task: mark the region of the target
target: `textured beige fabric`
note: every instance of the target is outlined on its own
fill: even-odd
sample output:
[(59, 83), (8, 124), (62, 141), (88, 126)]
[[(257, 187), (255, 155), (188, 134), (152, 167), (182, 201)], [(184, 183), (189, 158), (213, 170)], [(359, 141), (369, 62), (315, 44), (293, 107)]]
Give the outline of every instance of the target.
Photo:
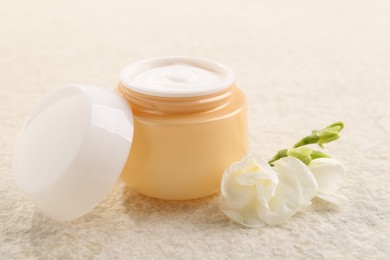
[[(95, 1), (0, 0), (0, 253), (0, 258), (34, 258), (169, 259), (213, 259), (272, 258), (383, 259), (390, 257), (390, 46), (390, 1), (339, 0), (319, 1), (246, 0), (236, 1)], [(87, 215), (70, 223), (57, 223), (40, 214), (32, 203), (15, 187), (11, 172), (11, 155), (16, 136), (30, 110), (49, 90), (63, 83), (75, 82), (97, 84), (112, 88), (117, 84), (119, 72), (125, 65), (140, 59), (164, 55), (191, 55), (217, 59), (229, 65), (235, 70), (238, 84), (248, 96), (250, 141), (252, 153), (259, 157), (269, 158), (279, 149), (292, 144), (309, 130), (322, 127), (335, 120), (345, 120), (346, 127), (339, 142), (328, 145), (326, 149), (348, 167), (347, 182), (340, 192), (350, 199), (350, 204), (341, 208), (316, 200), (313, 205), (280, 226), (249, 229), (229, 221), (218, 209), (219, 196), (188, 202), (174, 202), (160, 201), (142, 196), (126, 189), (120, 181), (101, 203)]]

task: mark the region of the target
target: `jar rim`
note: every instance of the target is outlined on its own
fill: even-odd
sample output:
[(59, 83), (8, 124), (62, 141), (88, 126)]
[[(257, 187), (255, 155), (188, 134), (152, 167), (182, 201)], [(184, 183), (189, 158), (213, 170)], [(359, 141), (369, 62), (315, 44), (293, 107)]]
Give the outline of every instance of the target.
[[(217, 61), (203, 58), (184, 56), (167, 56), (142, 60), (131, 64), (125, 67), (120, 74), (120, 81), (122, 85), (131, 90), (142, 94), (159, 97), (170, 97), (175, 98), (204, 96), (205, 95), (216, 93), (229, 87), (234, 83), (234, 72), (227, 66)], [(181, 66), (182, 71), (186, 73), (190, 73), (190, 77), (179, 79), (175, 78), (169, 83), (170, 79), (162, 78), (168, 83), (162, 82), (159, 86), (159, 82), (153, 81), (151, 83), (145, 80), (151, 74), (141, 74), (156, 69), (160, 69), (159, 73), (165, 73), (167, 75), (176, 69), (175, 66)], [(140, 81), (140, 74), (143, 78), (145, 82)], [(156, 76), (161, 77), (161, 75)]]

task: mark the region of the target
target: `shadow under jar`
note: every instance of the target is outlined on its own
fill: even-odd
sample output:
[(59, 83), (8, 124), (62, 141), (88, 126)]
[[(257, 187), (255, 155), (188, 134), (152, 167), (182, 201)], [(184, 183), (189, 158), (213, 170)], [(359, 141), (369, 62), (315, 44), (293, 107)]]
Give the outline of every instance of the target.
[(134, 117), (134, 134), (132, 147), (127, 161), (121, 175), (122, 179), (134, 190), (142, 194), (160, 199), (175, 200), (185, 200), (203, 197), (219, 191), (221, 178), (225, 168), (233, 162), (241, 159), (247, 152), (248, 147), (247, 128), (246, 101), (244, 94), (234, 85), (234, 75), (231, 69), (222, 64), (215, 61), (205, 59), (188, 57), (167, 57), (140, 61), (130, 65), (121, 72), (121, 79), (118, 89), (130, 104)]

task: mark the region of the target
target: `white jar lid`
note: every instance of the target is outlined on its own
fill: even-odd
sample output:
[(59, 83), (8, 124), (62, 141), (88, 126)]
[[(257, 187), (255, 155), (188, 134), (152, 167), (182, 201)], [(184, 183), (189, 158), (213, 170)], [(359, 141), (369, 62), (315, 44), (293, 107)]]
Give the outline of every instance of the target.
[(127, 88), (136, 92), (148, 95), (162, 97), (191, 97), (207, 95), (226, 89), (234, 83), (234, 73), (230, 68), (216, 61), (207, 59), (191, 57), (182, 57), (166, 57), (143, 60), (129, 65), (123, 69), (120, 76), (121, 82)]
[(57, 220), (64, 221), (75, 219), (83, 215), (96, 206), (117, 180), (126, 162), (131, 147), (133, 135), (133, 116), (130, 108), (126, 100), (114, 91), (94, 86), (71, 84), (55, 89), (35, 108), (26, 121), (16, 146), (13, 161), (13, 171), (15, 180), (20, 189), (35, 202), (37, 206), (48, 216)]

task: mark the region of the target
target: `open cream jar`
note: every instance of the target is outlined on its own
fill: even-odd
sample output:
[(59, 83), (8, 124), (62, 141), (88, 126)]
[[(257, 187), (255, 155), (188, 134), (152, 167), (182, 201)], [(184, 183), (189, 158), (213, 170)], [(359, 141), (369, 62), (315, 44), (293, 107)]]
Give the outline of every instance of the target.
[(119, 176), (133, 189), (143, 194), (162, 199), (181, 200), (197, 198), (219, 191), (221, 177), (225, 168), (231, 163), (242, 158), (247, 153), (247, 136), (246, 103), (244, 95), (234, 84), (234, 76), (232, 70), (217, 62), (204, 59), (184, 57), (168, 57), (141, 61), (128, 66), (121, 73), (120, 83), (117, 91), (81, 84), (68, 84), (54, 90), (35, 108), (26, 121), (15, 149), (13, 161), (13, 170), (15, 181), (22, 191), (32, 199), (45, 214), (55, 219), (65, 221), (80, 217), (96, 206), (113, 185)]
[(127, 99), (132, 108), (134, 119), (134, 135), (132, 148), (129, 157), (122, 173), (122, 179), (134, 190), (149, 196), (162, 199), (181, 200), (199, 198), (219, 191), (221, 177), (225, 168), (233, 162), (241, 159), (247, 153), (247, 138), (246, 103), (244, 95), (234, 84), (234, 74), (229, 68), (217, 62), (203, 59), (178, 57), (179, 58), (163, 58), (142, 61), (128, 66), (121, 72), (121, 81), (118, 88), (120, 93)]

